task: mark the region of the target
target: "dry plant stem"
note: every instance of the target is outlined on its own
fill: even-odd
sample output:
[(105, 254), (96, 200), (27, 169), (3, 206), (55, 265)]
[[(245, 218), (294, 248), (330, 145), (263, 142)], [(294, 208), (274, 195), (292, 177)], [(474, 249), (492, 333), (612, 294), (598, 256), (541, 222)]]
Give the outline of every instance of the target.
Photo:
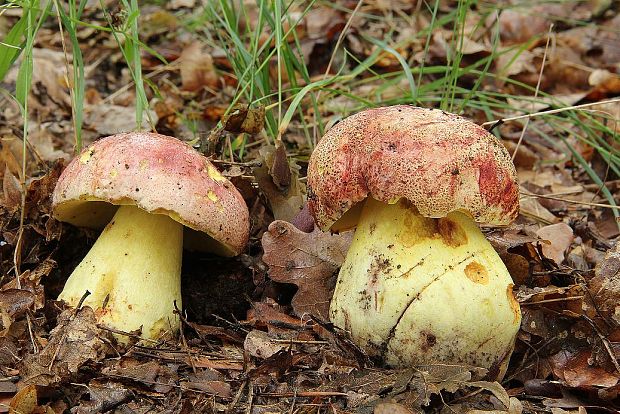
[(612, 99), (595, 102), (592, 102), (584, 104), (571, 106), (555, 109), (528, 114), (505, 118), (502, 118), (498, 120), (490, 121), (482, 123), (481, 126), (491, 126), (496, 124), (499, 122), (503, 123), (516, 120), (527, 119), (545, 115), (549, 115), (564, 112), (570, 110), (577, 110), (591, 107), (600, 105), (616, 103), (620, 102), (620, 98), (616, 98)]
[[(547, 39), (540, 70), (534, 95), (534, 98), (537, 98), (539, 93), (541, 81), (546, 62), (550, 39), (551, 39), (551, 34), (553, 27), (552, 23), (549, 28)], [(514, 151), (512, 155), (512, 159), (514, 163), (515, 158), (523, 140), (526, 131), (529, 125), (530, 119), (531, 118), (527, 118), (520, 135)], [(532, 102), (532, 109), (534, 104)]]
[(330, 310), (331, 321), (350, 332), (355, 341), (372, 354), (383, 355), (389, 364), (395, 366), (412, 366), (431, 363), (463, 363), (499, 370), (492, 374), (501, 377), (513, 347), (515, 337), (520, 325), (520, 309), (512, 293), (512, 280), (504, 264), (473, 220), (464, 214), (455, 212), (444, 218), (436, 219), (420, 216), (414, 207), (402, 202), (390, 205), (368, 198), (362, 211), (353, 241), (339, 275)]
[[(128, 332), (142, 328), (142, 336), (150, 339), (155, 338), (165, 331), (177, 331), (179, 323), (174, 313), (174, 300), (181, 304), (180, 284), (183, 232), (183, 226), (166, 215), (150, 214), (134, 206), (121, 206), (89, 252), (70, 276), (59, 298), (75, 307), (86, 289), (93, 293), (85, 299), (84, 304), (94, 309), (100, 322), (115, 329)], [(122, 336), (118, 339), (126, 341), (128, 337)]]

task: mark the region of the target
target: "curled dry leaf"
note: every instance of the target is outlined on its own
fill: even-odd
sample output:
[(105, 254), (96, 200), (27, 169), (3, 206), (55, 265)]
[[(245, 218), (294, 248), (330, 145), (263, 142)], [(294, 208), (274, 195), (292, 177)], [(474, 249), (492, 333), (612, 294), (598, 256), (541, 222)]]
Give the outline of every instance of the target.
[(565, 383), (567, 386), (575, 388), (582, 388), (599, 387), (603, 388), (612, 387), (619, 383), (620, 377), (617, 372), (613, 373), (608, 372), (602, 368), (590, 365), (591, 352), (587, 350), (582, 350), (574, 353), (564, 350), (548, 358), (551, 365), (554, 375)]
[(261, 105), (255, 108), (249, 108), (248, 105), (238, 104), (227, 114), (222, 117), (222, 124), (225, 130), (236, 133), (258, 134), (264, 127), (265, 119), (265, 107)]
[(542, 246), (542, 252), (544, 256), (552, 260), (557, 264), (561, 264), (564, 260), (564, 254), (573, 242), (574, 238), (573, 231), (571, 227), (565, 223), (559, 223), (541, 227), (536, 233), (543, 241)]
[[(261, 158), (261, 166), (253, 169), (253, 173), (259, 187), (268, 200), (275, 219), (290, 221), (301, 211), (303, 203), (302, 185), (299, 181), (299, 168), (293, 160), (280, 159), (277, 163), (276, 160), (278, 152), (274, 146), (264, 146), (259, 151)], [(285, 189), (277, 186), (276, 181), (281, 185), (288, 184)], [(288, 167), (288, 172), (287, 174), (284, 167)]]
[(14, 413), (18, 413), (27, 414), (34, 413), (38, 406), (38, 395), (37, 391), (36, 386), (32, 385), (28, 385), (15, 394), (15, 396), (11, 399), (9, 412)]
[(8, 329), (15, 320), (26, 312), (30, 308), (35, 304), (35, 296), (33, 293), (26, 290), (18, 289), (9, 289), (4, 291), (0, 291), (0, 315), (1, 321), (0, 332), (0, 336), (5, 336)]
[[(84, 121), (85, 127), (94, 131), (100, 136), (110, 135), (136, 130), (136, 115), (134, 110), (125, 106), (111, 104), (97, 103), (99, 104), (85, 106), (84, 113)], [(150, 130), (149, 118), (145, 111), (141, 126), (141, 130)], [(158, 120), (156, 111), (148, 110), (153, 123), (156, 124)]]
[(295, 284), (299, 288), (291, 303), (296, 315), (310, 314), (324, 320), (328, 320), (329, 303), (333, 293), (336, 273), (344, 260), (352, 238), (352, 232), (336, 235), (331, 235), (315, 229), (312, 233), (304, 233), (289, 222), (277, 220), (270, 224), (268, 231), (263, 235), (262, 242), (264, 251), (263, 260), (269, 267), (269, 277), (278, 282)]

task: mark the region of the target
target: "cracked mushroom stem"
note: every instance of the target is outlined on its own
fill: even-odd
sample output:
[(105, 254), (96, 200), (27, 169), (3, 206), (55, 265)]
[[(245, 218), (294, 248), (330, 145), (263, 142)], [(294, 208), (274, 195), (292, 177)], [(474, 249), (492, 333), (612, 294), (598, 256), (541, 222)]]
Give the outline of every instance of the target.
[[(69, 164), (59, 179), (53, 194), (52, 204), (55, 218), (80, 227), (105, 228), (91, 249), (69, 277), (59, 298), (76, 307), (86, 290), (90, 291), (83, 304), (93, 308), (99, 322), (116, 330), (128, 332), (141, 329), (142, 338), (155, 339), (168, 332), (175, 333), (179, 328), (179, 318), (174, 312), (174, 301), (181, 308), (181, 264), (183, 247), (206, 251), (225, 256), (238, 255), (247, 243), (249, 231), (249, 213), (244, 200), (234, 186), (203, 156), (187, 145), (175, 138), (152, 133), (127, 133), (103, 138), (87, 148)], [(118, 335), (119, 341), (126, 342), (129, 337)]]
[(347, 118), (332, 128), (320, 141), (311, 157), (308, 169), (309, 208), (320, 228), (333, 231), (356, 228), (354, 238), (339, 274), (330, 308), (330, 318), (334, 324), (350, 332), (352, 339), (369, 353), (396, 367), (441, 363), (474, 365), (489, 369), (489, 378), (499, 379), (504, 375), (521, 319), (519, 306), (512, 293), (512, 280), (504, 264), (480, 230), (476, 222), (505, 225), (514, 220), (518, 213), (518, 188), (515, 169), (506, 150), (497, 139), (482, 128), (461, 117), (436, 110), (401, 105), (363, 111)]

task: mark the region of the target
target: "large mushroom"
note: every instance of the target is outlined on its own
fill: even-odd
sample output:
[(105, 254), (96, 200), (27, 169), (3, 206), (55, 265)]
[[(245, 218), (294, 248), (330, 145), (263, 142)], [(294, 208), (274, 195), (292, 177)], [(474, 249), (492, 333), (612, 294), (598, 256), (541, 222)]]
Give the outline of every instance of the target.
[(503, 377), (521, 321), (520, 308), (512, 293), (513, 282), (505, 266), (476, 223), (507, 225), (518, 216), (518, 186), (515, 169), (506, 150), (496, 138), (481, 127), (461, 117), (438, 110), (404, 106), (393, 106), (363, 111), (347, 118), (332, 128), (320, 141), (311, 157), (308, 169), (308, 205), (319, 227), (334, 232), (356, 227), (355, 237), (339, 274), (329, 316), (333, 323), (349, 332), (354, 340), (370, 354), (382, 358), (392, 366), (409, 366), (436, 363), (466, 364), (488, 368), (490, 377)]
[(183, 245), (196, 249), (227, 256), (239, 254), (247, 243), (249, 231), (249, 213), (244, 200), (236, 189), (205, 157), (175, 138), (152, 133), (128, 133), (111, 136), (97, 141), (86, 149), (69, 164), (60, 177), (53, 195), (53, 214), (58, 220), (82, 227), (105, 228), (86, 256), (69, 277), (59, 298), (76, 307), (88, 289), (90, 293), (82, 303), (95, 309), (101, 323), (121, 331), (132, 331), (142, 328), (143, 338), (155, 338), (167, 331), (176, 331), (180, 323), (174, 313), (174, 300), (181, 308), (181, 265)]

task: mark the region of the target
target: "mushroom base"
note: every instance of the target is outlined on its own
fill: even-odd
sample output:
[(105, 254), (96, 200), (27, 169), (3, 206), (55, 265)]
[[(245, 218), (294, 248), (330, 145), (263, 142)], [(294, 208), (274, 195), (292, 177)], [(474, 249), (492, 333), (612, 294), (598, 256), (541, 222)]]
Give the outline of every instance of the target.
[[(91, 293), (82, 303), (94, 309), (101, 323), (112, 328), (127, 332), (142, 328), (142, 337), (147, 338), (155, 338), (168, 331), (176, 332), (179, 327), (178, 317), (174, 315), (174, 300), (181, 307), (180, 275), (182, 258), (183, 226), (166, 215), (148, 213), (134, 206), (121, 206), (101, 234), (87, 255), (72, 273), (58, 299), (64, 301), (73, 306), (77, 306), (87, 290)], [(120, 341), (126, 341), (127, 337), (119, 336)]]
[(401, 201), (391, 206), (369, 198), (364, 205), (353, 241), (339, 275), (334, 295), (330, 307), (330, 317), (334, 324), (350, 332), (353, 340), (370, 354), (381, 358), (391, 366), (402, 367), (440, 363), (473, 365), (489, 369), (488, 377), (496, 379), (503, 377), (521, 321), (520, 308), (512, 293), (512, 280), (503, 262), (472, 219), (456, 211), (444, 218), (436, 219), (421, 216), (409, 202)]

